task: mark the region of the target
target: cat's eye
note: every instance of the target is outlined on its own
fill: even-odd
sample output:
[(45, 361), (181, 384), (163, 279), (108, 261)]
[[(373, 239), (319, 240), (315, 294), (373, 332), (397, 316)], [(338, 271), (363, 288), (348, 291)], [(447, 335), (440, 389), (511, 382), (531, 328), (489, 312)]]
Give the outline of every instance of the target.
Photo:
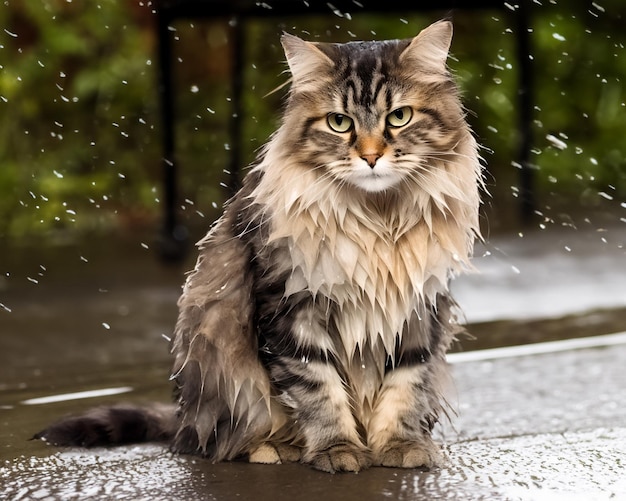
[(393, 111), (387, 116), (386, 120), (388, 125), (392, 127), (402, 127), (408, 124), (412, 116), (412, 109), (408, 106), (404, 106)]
[(343, 114), (335, 113), (330, 113), (327, 117), (327, 122), (329, 127), (334, 131), (339, 133), (343, 133), (347, 132), (351, 130), (353, 125), (353, 120), (348, 116)]

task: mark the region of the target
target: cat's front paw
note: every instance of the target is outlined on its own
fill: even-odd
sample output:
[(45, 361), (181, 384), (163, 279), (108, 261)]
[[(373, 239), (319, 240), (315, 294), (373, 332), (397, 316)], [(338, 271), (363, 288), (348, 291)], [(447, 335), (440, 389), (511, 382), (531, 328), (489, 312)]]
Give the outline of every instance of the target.
[(330, 447), (322, 451), (315, 453), (311, 458), (304, 461), (317, 469), (331, 473), (342, 472), (358, 472), (371, 466), (372, 462), (370, 453), (351, 444), (338, 444)]
[(281, 443), (274, 443), (264, 442), (254, 449), (250, 451), (248, 459), (250, 463), (275, 464), (281, 464), (289, 462), (296, 462), (300, 460), (301, 456), (301, 450), (299, 447)]
[(382, 450), (376, 454), (375, 464), (378, 466), (408, 468), (415, 468), (419, 467), (426, 468), (431, 468), (441, 464), (443, 457), (440, 447), (429, 439), (428, 441), (410, 442), (401, 442), (399, 441), (390, 443)]

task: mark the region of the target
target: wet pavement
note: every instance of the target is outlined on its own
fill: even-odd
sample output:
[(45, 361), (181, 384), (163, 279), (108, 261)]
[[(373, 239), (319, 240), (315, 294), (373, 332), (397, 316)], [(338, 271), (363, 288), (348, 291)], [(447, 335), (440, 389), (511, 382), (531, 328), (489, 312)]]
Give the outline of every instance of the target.
[[(611, 226), (565, 227), (495, 236), (477, 250), (476, 264), (482, 273), (461, 279), (453, 286), (477, 341), (465, 340), (450, 357), (455, 381), (448, 398), (458, 413), (436, 430), (447, 452), (447, 465), (433, 471), (375, 468), (356, 474), (330, 475), (299, 465), (264, 466), (239, 463), (212, 464), (198, 458), (171, 455), (163, 445), (146, 445), (86, 451), (77, 449), (61, 451), (27, 437), (60, 415), (107, 402), (169, 400), (167, 341), (176, 315), (175, 303), (187, 264), (181, 268), (163, 268), (141, 240), (58, 247), (54, 250), (13, 249), (2, 261), (0, 285), (0, 491), (2, 499), (145, 499), (157, 500), (306, 499), (350, 499), (584, 500), (626, 499), (626, 333), (626, 265), (626, 224), (618, 223)], [(591, 325), (604, 336), (570, 342), (537, 344), (529, 351), (519, 348), (471, 351), (476, 348), (510, 345), (536, 338), (548, 324), (550, 340), (589, 335)]]

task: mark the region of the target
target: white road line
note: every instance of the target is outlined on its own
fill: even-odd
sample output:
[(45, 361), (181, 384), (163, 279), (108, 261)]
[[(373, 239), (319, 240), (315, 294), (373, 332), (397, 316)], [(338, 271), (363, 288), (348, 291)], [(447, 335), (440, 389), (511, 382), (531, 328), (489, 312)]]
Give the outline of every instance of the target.
[(37, 405), (60, 402), (79, 399), (95, 398), (104, 396), (115, 395), (129, 392), (134, 389), (131, 387), (118, 387), (116, 388), (107, 388), (96, 390), (78, 392), (54, 395), (24, 400), (24, 401), (19, 402), (24, 405)]
[(597, 348), (617, 345), (626, 344), (626, 332), (620, 332), (611, 334), (581, 338), (577, 338), (558, 341), (538, 343), (473, 351), (457, 353), (452, 353), (447, 355), (448, 362), (453, 364), (514, 357), (552, 353), (573, 350), (589, 348)]

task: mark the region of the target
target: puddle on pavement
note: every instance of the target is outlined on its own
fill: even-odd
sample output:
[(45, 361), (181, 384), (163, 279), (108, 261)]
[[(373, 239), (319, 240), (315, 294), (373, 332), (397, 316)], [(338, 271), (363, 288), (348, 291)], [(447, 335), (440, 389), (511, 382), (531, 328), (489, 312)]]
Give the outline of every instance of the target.
[[(0, 288), (0, 392), (0, 483), (5, 499), (257, 499), (316, 499), (332, 496), (344, 499), (545, 499), (564, 493), (563, 499), (603, 499), (626, 490), (614, 468), (625, 462), (626, 429), (610, 427), (615, 421), (615, 393), (607, 396), (607, 417), (600, 431), (499, 438), (493, 435), (472, 441), (471, 426), (491, 428), (496, 434), (511, 427), (505, 422), (493, 423), (489, 412), (468, 426), (462, 414), (456, 422), (457, 432), (445, 432), (450, 461), (447, 467), (431, 472), (374, 468), (356, 475), (326, 475), (300, 465), (265, 466), (232, 463), (214, 465), (200, 459), (170, 455), (165, 446), (151, 445), (109, 449), (60, 451), (28, 438), (56, 417), (95, 405), (124, 401), (162, 401), (170, 399), (168, 337), (176, 320), (176, 302), (188, 263), (180, 268), (161, 267), (152, 254), (136, 244), (133, 248), (93, 245), (87, 252), (84, 247), (66, 248), (40, 256), (16, 252), (7, 262)], [(624, 310), (611, 310), (530, 325), (518, 322), (476, 324), (474, 331), (480, 340), (462, 344), (464, 349), (509, 344), (513, 336), (543, 333), (542, 340), (609, 332), (626, 329)], [(479, 381), (472, 383), (466, 376), (459, 390), (470, 398), (474, 390), (485, 405), (511, 406), (507, 400), (472, 387), (503, 378), (489, 372), (489, 363), (476, 363)], [(58, 394), (125, 388), (127, 393), (97, 398), (24, 405), (24, 401)], [(521, 366), (520, 373), (532, 373), (538, 382), (543, 378), (536, 369)], [(512, 416), (529, 429), (527, 416)], [(461, 414), (469, 410), (461, 404)]]
[(41, 457), (25, 456), (6, 462), (0, 473), (6, 499), (130, 499), (137, 500), (254, 499), (260, 501), (281, 499), (318, 500), (324, 498), (351, 500), (374, 499), (418, 500), (446, 499), (481, 500), (487, 499), (560, 500), (618, 499), (626, 490), (620, 464), (626, 445), (626, 429), (607, 429), (584, 433), (572, 433), (459, 443), (448, 446), (449, 464), (441, 469), (429, 472), (375, 468), (356, 474), (328, 475), (301, 465), (258, 465), (231, 463), (213, 464), (198, 459), (170, 454), (165, 447), (150, 445), (91, 451), (74, 450)]

